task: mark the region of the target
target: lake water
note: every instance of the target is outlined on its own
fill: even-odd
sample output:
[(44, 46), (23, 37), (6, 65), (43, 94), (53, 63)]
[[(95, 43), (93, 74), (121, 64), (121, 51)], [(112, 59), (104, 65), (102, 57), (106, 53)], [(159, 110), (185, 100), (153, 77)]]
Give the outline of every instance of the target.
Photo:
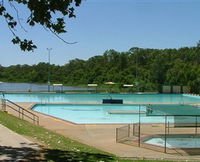
[[(31, 91), (48, 91), (48, 85), (46, 84), (39, 84), (23, 83), (0, 83), (0, 91), (5, 91), (9, 92), (14, 91), (26, 92)], [(94, 88), (82, 88), (70, 86), (63, 86), (63, 91), (81, 91), (94, 90)], [(50, 91), (60, 91), (61, 89), (61, 87), (59, 86), (55, 86), (54, 88), (51, 84), (50, 89)]]

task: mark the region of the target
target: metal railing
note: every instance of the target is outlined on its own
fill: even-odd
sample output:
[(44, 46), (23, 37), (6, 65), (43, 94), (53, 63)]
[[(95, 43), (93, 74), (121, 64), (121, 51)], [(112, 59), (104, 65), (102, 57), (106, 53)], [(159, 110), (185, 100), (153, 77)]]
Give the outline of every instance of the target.
[(39, 125), (39, 117), (33, 113), (27, 110), (13, 102), (7, 99), (2, 99), (2, 102), (5, 103), (6, 108), (4, 110), (5, 112), (7, 107), (8, 108), (9, 108), (13, 110), (18, 113), (18, 117), (25, 120), (26, 119), (27, 119), (31, 120), (34, 124)]

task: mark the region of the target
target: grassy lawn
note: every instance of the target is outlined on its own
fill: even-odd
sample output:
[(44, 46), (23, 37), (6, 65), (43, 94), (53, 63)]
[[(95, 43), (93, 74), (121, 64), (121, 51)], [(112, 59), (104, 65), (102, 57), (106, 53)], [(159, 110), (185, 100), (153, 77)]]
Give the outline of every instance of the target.
[[(44, 160), (45, 161), (74, 161), (72, 162), (78, 161), (97, 162), (118, 161), (127, 162), (132, 160), (121, 159), (111, 154), (102, 151), (92, 147), (86, 145), (70, 139), (56, 133), (37, 126), (25, 121), (20, 119), (16, 117), (0, 111), (0, 124), (1, 124), (12, 130), (17, 133), (27, 137), (38, 143), (42, 145), (41, 150), (39, 153), (33, 150), (33, 153), (28, 156), (26, 160), (32, 160), (37, 159), (40, 161)], [(139, 162), (141, 160), (135, 160)]]

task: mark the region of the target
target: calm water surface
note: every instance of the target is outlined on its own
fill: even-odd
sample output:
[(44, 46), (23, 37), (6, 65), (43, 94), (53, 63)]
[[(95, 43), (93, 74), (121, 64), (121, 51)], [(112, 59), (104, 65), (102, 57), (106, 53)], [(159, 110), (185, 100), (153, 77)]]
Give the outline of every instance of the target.
[[(23, 83), (0, 83), (0, 91), (5, 91), (9, 92), (14, 91), (14, 92), (16, 91), (23, 92), (34, 91), (32, 92), (42, 91), (47, 92), (48, 90), (48, 85), (46, 84), (39, 84)], [(80, 91), (95, 90), (92, 88), (81, 88), (70, 86), (63, 86), (63, 91)], [(53, 87), (51, 84), (50, 89), (50, 91), (60, 91), (61, 89), (61, 87), (59, 86)]]
[(49, 103), (90, 103), (97, 104), (102, 103), (102, 100), (111, 98), (114, 99), (123, 99), (124, 104), (135, 104), (135, 103), (139, 104), (162, 103), (177, 104), (200, 103), (200, 97), (196, 97), (191, 95), (173, 94), (105, 94), (107, 93), (102, 94), (96, 93), (98, 94), (92, 93), (93, 94), (79, 93), (5, 93), (4, 95), (6, 99), (8, 99), (14, 102), (28, 102)]

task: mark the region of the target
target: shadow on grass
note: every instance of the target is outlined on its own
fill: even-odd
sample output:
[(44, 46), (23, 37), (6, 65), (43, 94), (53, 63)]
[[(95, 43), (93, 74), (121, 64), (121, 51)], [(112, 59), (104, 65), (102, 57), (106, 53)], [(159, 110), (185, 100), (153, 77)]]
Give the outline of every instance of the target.
[(4, 146), (0, 146), (0, 161), (39, 161), (41, 160), (41, 156), (38, 150), (28, 147), (14, 147)]
[(54, 149), (43, 149), (43, 148), (39, 150), (33, 148), (27, 147), (16, 147), (0, 146), (0, 161), (54, 161), (58, 162), (71, 161), (75, 162), (82, 161), (92, 162), (101, 161), (115, 161), (115, 159), (111, 156), (105, 154), (95, 153), (81, 152), (80, 150), (79, 152), (73, 151), (66, 151)]
[(76, 162), (81, 161), (85, 162), (85, 161), (89, 162), (104, 161), (114, 161), (115, 159), (111, 156), (103, 154), (97, 153), (78, 152), (70, 151), (54, 150), (45, 150), (45, 154), (44, 155), (45, 159), (59, 162), (67, 161), (71, 161)]

